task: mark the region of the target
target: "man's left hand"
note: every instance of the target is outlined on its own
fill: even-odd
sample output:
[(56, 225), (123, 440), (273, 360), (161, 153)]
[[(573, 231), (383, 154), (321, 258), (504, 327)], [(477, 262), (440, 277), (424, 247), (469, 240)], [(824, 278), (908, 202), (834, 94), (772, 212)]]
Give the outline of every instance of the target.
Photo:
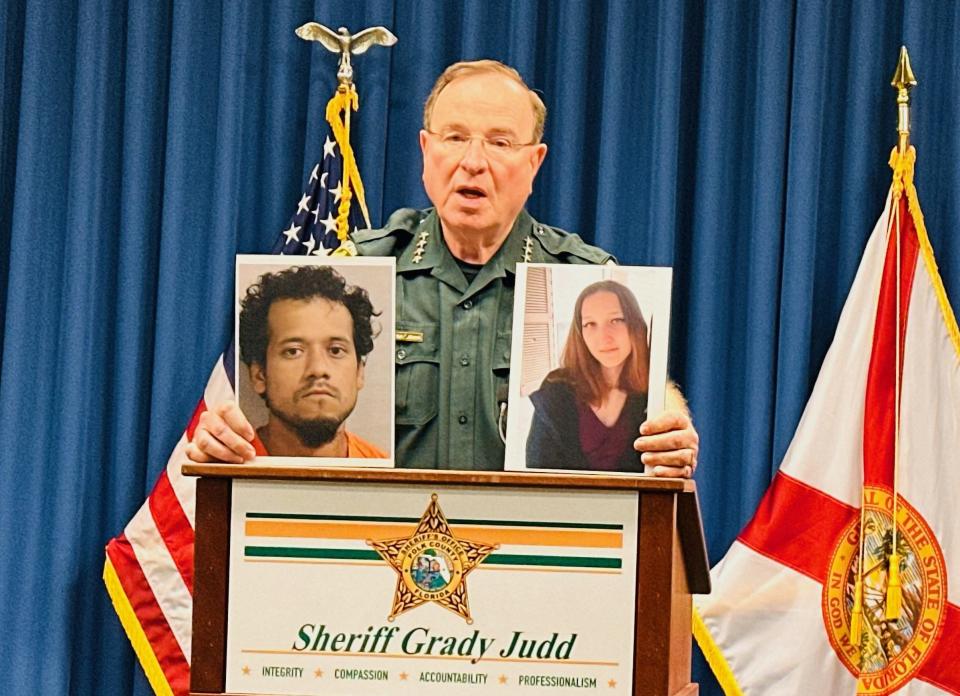
[(696, 470), (699, 445), (699, 436), (689, 416), (681, 411), (672, 410), (664, 412), (656, 418), (644, 422), (640, 427), (640, 437), (634, 441), (634, 449), (641, 453), (641, 460), (646, 466), (651, 467), (653, 475), (660, 477), (676, 477), (691, 478)]

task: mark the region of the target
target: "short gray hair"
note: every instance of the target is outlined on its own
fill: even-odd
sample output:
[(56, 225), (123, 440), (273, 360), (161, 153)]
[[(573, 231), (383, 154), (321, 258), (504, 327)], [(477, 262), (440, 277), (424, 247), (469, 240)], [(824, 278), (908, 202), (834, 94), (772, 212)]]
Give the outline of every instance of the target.
[(496, 60), (484, 59), (473, 61), (463, 61), (452, 64), (438, 77), (425, 103), (423, 119), (423, 126), (425, 130), (430, 130), (430, 123), (433, 109), (441, 91), (454, 80), (464, 77), (480, 74), (500, 74), (509, 78), (521, 86), (528, 92), (533, 110), (535, 119), (533, 138), (533, 142), (540, 142), (543, 137), (547, 110), (544, 103), (538, 94), (529, 88), (517, 70)]

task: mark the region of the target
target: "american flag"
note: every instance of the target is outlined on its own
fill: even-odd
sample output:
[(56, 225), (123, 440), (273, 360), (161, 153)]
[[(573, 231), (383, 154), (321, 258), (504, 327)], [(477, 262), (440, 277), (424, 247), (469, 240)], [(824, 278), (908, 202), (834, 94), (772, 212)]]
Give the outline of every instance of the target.
[[(186, 448), (205, 409), (234, 398), (232, 342), (215, 366), (187, 428), (173, 450), (150, 495), (123, 530), (107, 544), (103, 579), (116, 611), (155, 693), (159, 696), (186, 696), (189, 692), (191, 648), (195, 491), (195, 479), (181, 475), (181, 465), (187, 461)], [(355, 91), (337, 93), (327, 106), (328, 127), (320, 161), (316, 164), (289, 224), (276, 240), (272, 253), (291, 255), (325, 255), (341, 247), (346, 230), (369, 226), (363, 200), (363, 190), (349, 143), (349, 133), (339, 115), (343, 109), (356, 105)], [(350, 253), (348, 241), (340, 251)], [(338, 216), (344, 217), (338, 235)]]
[[(280, 254), (325, 255), (341, 246), (341, 240), (338, 234), (337, 218), (340, 205), (345, 195), (352, 198), (358, 196), (343, 179), (344, 161), (339, 145), (330, 133), (326, 135), (321, 160), (313, 168), (307, 186), (287, 227), (278, 238), (273, 251)], [(369, 226), (363, 208), (361, 196), (361, 206), (350, 205), (348, 225), (351, 230)]]

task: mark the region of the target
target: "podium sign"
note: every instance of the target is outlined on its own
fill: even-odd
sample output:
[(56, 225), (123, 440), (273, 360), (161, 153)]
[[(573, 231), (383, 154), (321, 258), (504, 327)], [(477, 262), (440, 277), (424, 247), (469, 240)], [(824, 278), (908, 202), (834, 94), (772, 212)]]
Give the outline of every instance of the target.
[(634, 618), (630, 609), (636, 605), (638, 496), (632, 491), (414, 484), (237, 480), (232, 483), (225, 679), (225, 691), (233, 694), (258, 693), (302, 695), (477, 694), (495, 687), (498, 694), (547, 693), (559, 688), (585, 688), (613, 695), (634, 693)]
[(561, 689), (638, 696), (696, 696), (699, 686), (691, 681), (691, 593), (709, 592), (709, 572), (695, 484), (690, 480), (591, 475), (190, 464), (183, 473), (199, 476), (196, 495), (191, 696), (397, 694), (554, 693)]

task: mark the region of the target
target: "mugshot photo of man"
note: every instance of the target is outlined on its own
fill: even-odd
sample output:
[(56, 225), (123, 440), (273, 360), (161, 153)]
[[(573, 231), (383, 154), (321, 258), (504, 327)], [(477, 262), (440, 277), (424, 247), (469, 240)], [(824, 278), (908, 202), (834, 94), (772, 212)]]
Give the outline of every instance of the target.
[[(239, 357), (246, 369), (253, 395), (240, 390), (241, 408), (255, 411), (257, 396), (267, 412), (266, 423), (256, 428), (258, 456), (387, 459), (387, 451), (348, 429), (345, 423), (357, 405), (358, 396), (366, 383), (366, 364), (380, 330), (379, 316), (365, 288), (350, 284), (336, 268), (328, 265), (297, 265), (275, 272), (262, 273), (246, 290), (239, 304)], [(384, 416), (389, 420), (390, 402)]]

